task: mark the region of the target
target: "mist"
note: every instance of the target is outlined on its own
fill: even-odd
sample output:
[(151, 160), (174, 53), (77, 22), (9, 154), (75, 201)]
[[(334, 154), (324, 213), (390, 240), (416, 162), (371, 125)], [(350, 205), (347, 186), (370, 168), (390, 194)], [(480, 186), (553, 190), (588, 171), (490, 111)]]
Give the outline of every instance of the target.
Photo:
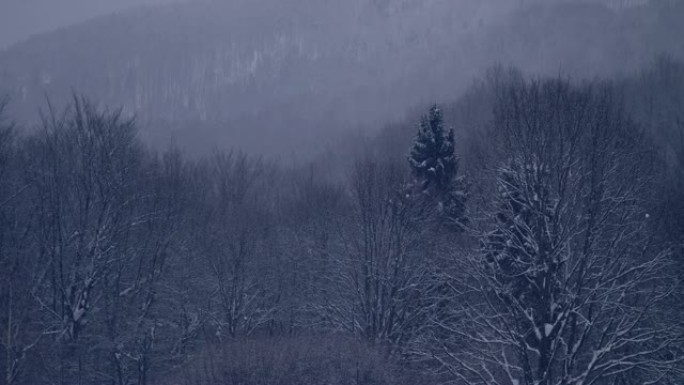
[[(73, 90), (108, 106), (119, 106), (146, 126), (150, 143), (181, 143), (192, 152), (202, 152), (212, 146), (239, 147), (265, 154), (307, 153), (320, 134), (336, 135), (354, 130), (371, 130), (398, 119), (411, 109), (438, 101), (455, 101), (472, 80), (496, 64), (513, 65), (528, 73), (588, 77), (635, 71), (663, 52), (681, 56), (682, 47), (671, 29), (680, 28), (676, 16), (656, 5), (607, 6), (601, 3), (522, 3), (514, 7), (504, 1), (356, 1), (344, 3), (307, 1), (198, 2), (134, 8), (106, 15), (16, 44), (1, 55), (3, 92), (12, 96), (14, 116), (28, 122), (48, 99), (59, 107)], [(189, 124), (202, 134), (187, 132)]]
[(37, 34), (47, 33), (53, 30), (82, 22), (90, 18), (119, 11), (123, 11), (132, 7), (150, 4), (161, 4), (175, 2), (171, 0), (124, 0), (115, 2), (102, 0), (67, 0), (58, 2), (46, 0), (5, 0), (2, 5), (2, 13), (0, 13), (0, 50), (5, 49), (12, 45)]
[(25, 0), (0, 2), (0, 384), (395, 385), (500, 385), (681, 384), (684, 379), (684, 41), (684, 2), (673, 0), (221, 0)]

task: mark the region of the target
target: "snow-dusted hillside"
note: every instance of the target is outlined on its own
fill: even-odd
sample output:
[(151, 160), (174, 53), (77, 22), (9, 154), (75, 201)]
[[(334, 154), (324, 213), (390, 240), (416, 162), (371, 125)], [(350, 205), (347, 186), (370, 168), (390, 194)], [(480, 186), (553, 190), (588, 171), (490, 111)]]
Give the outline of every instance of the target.
[[(136, 115), (147, 137), (167, 143), (170, 138), (193, 149), (211, 146), (242, 146), (256, 152), (286, 152), (304, 143), (345, 130), (378, 126), (401, 115), (408, 107), (456, 97), (471, 78), (495, 63), (509, 63), (537, 73), (564, 72), (579, 76), (603, 74), (617, 70), (631, 70), (664, 50), (680, 55), (684, 49), (677, 39), (660, 32), (680, 28), (672, 4), (660, 3), (618, 10), (590, 3), (542, 5), (528, 4), (514, 11), (503, 1), (389, 0), (320, 1), (243, 0), (217, 3), (192, 3), (142, 8), (96, 19), (27, 40), (0, 54), (0, 91), (12, 97), (12, 111), (24, 121), (35, 119), (37, 107), (45, 105), (46, 94), (58, 106), (75, 90), (109, 106), (122, 106), (126, 113)], [(272, 137), (279, 148), (262, 148), (263, 135)]]

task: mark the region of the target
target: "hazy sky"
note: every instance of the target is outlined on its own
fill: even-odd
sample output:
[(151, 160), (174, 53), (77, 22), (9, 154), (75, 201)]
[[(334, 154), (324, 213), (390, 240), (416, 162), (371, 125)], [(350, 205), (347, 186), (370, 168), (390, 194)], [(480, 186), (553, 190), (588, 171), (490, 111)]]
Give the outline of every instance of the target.
[(178, 2), (180, 0), (0, 0), (0, 50), (4, 49), (13, 44), (35, 34), (48, 31), (84, 20), (95, 16), (118, 11), (135, 6), (150, 4)]

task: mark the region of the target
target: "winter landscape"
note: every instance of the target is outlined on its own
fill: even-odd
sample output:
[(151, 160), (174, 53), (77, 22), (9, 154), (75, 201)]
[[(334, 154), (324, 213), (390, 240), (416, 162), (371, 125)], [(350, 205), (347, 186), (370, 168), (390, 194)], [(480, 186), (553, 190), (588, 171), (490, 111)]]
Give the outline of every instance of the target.
[(684, 0), (0, 0), (0, 384), (216, 385), (682, 385), (684, 379)]

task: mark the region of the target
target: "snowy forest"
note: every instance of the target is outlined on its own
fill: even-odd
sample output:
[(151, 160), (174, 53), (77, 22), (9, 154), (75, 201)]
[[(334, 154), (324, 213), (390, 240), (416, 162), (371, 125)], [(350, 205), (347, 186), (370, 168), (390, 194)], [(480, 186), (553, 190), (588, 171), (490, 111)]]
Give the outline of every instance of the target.
[[(643, 59), (594, 57), (559, 70), (553, 62), (477, 59), (477, 65), (440, 89), (438, 78), (448, 76), (450, 65), (442, 62), (413, 99), (408, 91), (421, 82), (414, 72), (364, 73), (373, 88), (349, 84), (344, 62), (334, 67), (334, 55), (349, 56), (350, 52), (331, 48), (322, 64), (301, 46), (272, 63), (291, 63), (273, 72), (233, 67), (235, 79), (216, 86), (223, 74), (192, 76), (165, 84), (165, 73), (134, 72), (146, 58), (116, 74), (116, 62), (99, 70), (88, 61), (78, 64), (92, 72), (69, 73), (62, 65), (81, 56), (63, 37), (82, 33), (88, 26), (32, 38), (0, 53), (0, 159), (0, 384), (219, 385), (681, 385), (684, 381), (684, 46), (681, 42), (652, 53), (649, 38), (662, 42), (660, 33), (684, 19), (683, 4), (653, 1), (631, 5), (583, 4), (581, 12), (605, 11), (604, 18), (633, 26), (634, 49)], [(415, 59), (416, 73), (425, 63), (379, 38), (353, 55)], [(410, 6), (396, 10), (390, 0), (372, 2), (382, 17), (418, 15)], [(524, 13), (561, 15), (570, 8), (520, 8), (506, 22), (514, 26)], [(337, 96), (326, 95), (327, 67), (337, 75)], [(625, 35), (614, 30), (594, 47), (597, 53)], [(80, 89), (67, 79), (80, 76), (103, 80)], [(390, 101), (394, 77), (405, 76), (395, 104)], [(661, 15), (658, 23), (627, 23), (645, 15)], [(309, 73), (316, 79), (306, 85), (293, 85)], [(290, 156), (300, 138), (306, 151)], [(178, 135), (165, 142), (164, 126)], [(202, 135), (187, 147), (183, 139)], [(170, 72), (190, 69), (182, 62)], [(544, 42), (536, 55), (545, 58)], [(522, 36), (517, 50), (530, 41)], [(260, 105), (261, 94), (273, 98)]]

